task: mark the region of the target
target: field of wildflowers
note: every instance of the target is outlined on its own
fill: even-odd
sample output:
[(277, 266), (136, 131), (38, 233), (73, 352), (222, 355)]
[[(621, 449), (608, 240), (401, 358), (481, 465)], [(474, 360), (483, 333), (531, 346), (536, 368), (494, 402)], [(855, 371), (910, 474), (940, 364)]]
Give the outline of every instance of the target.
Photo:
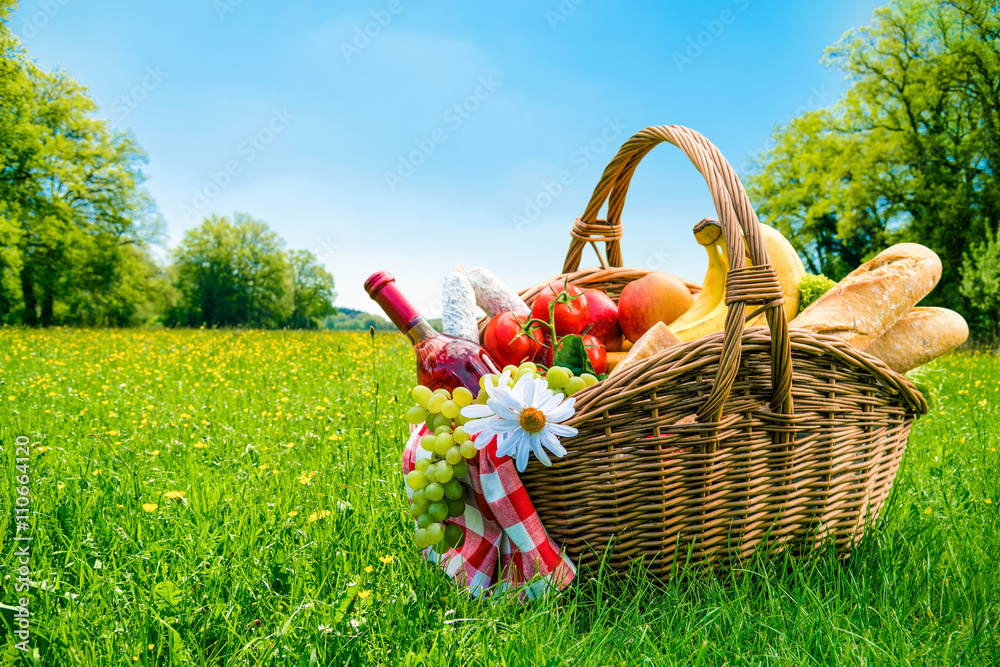
[(3, 574), (1, 603), (16, 608), (18, 594), (17, 437), (29, 439), (30, 517), (21, 531), (30, 537), (30, 652), (15, 648), (20, 640), (0, 623), (0, 664), (103, 665), (336, 665), (347, 664), (426, 665), (793, 664), (1000, 664), (1000, 531), (1000, 356), (984, 353), (955, 354), (939, 360), (925, 376), (935, 398), (932, 412), (917, 422), (896, 486), (878, 527), (852, 557), (750, 562), (738, 572), (687, 575), (655, 586), (638, 574), (623, 581), (592, 572), (569, 591), (529, 604), (471, 600), (420, 559), (410, 540), (411, 530), (398, 462), (407, 427), (401, 417), (413, 379), (411, 350), (399, 334), (224, 331), (117, 331), (1, 329), (0, 334), (0, 517), (0, 570)]

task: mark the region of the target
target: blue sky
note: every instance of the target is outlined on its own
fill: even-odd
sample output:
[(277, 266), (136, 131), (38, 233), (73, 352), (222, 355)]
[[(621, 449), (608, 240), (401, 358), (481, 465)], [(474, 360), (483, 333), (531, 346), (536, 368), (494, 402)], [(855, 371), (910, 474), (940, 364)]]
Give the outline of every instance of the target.
[[(716, 143), (740, 173), (767, 144), (772, 128), (797, 113), (835, 102), (844, 78), (819, 63), (824, 50), (847, 30), (867, 23), (879, 2), (868, 0), (817, 3), (738, 0), (635, 2), (572, 0), (444, 3), (383, 0), (328, 2), (22, 0), (10, 23), (33, 59), (46, 68), (62, 67), (89, 88), (103, 116), (121, 129), (130, 129), (148, 153), (149, 188), (168, 224), (168, 248), (206, 214), (244, 211), (265, 220), (293, 247), (314, 251), (336, 278), (339, 305), (376, 311), (361, 285), (373, 271), (387, 268), (419, 307), (432, 317), (439, 313), (441, 279), (454, 265), (487, 266), (518, 290), (560, 272), (574, 218), (582, 213), (605, 165), (628, 136), (648, 125), (681, 124), (694, 128)], [(625, 209), (624, 264), (663, 270), (700, 282), (707, 260), (690, 233), (694, 222), (715, 212), (703, 180), (679, 150), (663, 145), (638, 168)], [(587, 249), (583, 264), (596, 263)], [(566, 186), (553, 187), (562, 172)]]

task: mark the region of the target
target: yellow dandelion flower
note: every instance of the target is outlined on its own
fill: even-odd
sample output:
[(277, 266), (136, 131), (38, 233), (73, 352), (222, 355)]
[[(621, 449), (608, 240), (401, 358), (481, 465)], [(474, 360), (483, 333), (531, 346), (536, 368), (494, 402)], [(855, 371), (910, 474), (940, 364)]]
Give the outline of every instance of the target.
[(364, 571), (369, 574), (373, 572), (373, 566), (368, 565), (370, 566), (365, 567)]
[(297, 511), (293, 511), (295, 510), (288, 512), (288, 517), (291, 518), (292, 518), (298, 515), (300, 513)]
[(51, 449), (47, 446), (42, 446), (37, 448), (36, 452), (38, 453), (36, 454), (43, 454)]
[(984, 499), (985, 504), (992, 504), (992, 500), (989, 498), (985, 498), (987, 499)]
[(358, 593), (358, 597), (362, 600), (366, 599), (371, 595), (371, 591), (369, 590), (363, 590)]
[(304, 485), (310, 485), (317, 475), (315, 471), (312, 472), (304, 473), (298, 477), (298, 482)]
[(57, 490), (63, 490), (65, 487), (65, 483), (61, 482), (60, 481), (57, 485)]
[(384, 564), (388, 564), (393, 562), (394, 560), (394, 556), (390, 554), (385, 556), (379, 557), (380, 562)]
[(339, 441), (342, 439), (341, 438), (338, 434), (334, 433), (330, 435), (328, 439), (331, 441)]
[(166, 492), (163, 494), (164, 498), (169, 499), (167, 500), (184, 498), (186, 494), (186, 491), (180, 491), (172, 490)]
[(158, 508), (158, 504), (154, 503), (145, 503), (141, 506), (144, 512), (149, 513), (155, 512)]
[(199, 441), (198, 443), (193, 444), (193, 448), (198, 449), (203, 449), (207, 447), (207, 445), (203, 442)]
[(7, 397), (9, 401), (14, 401), (16, 400), (16, 396), (14, 395), (10, 395)]
[(924, 514), (928, 514), (928, 515), (932, 513), (932, 509), (929, 507), (925, 509)]
[(151, 456), (155, 457), (159, 455), (160, 451), (161, 450), (155, 449), (157, 450), (152, 450), (150, 453)]
[(310, 523), (318, 521), (330, 515), (332, 513), (328, 510), (324, 509), (313, 513), (308, 517), (307, 521)]

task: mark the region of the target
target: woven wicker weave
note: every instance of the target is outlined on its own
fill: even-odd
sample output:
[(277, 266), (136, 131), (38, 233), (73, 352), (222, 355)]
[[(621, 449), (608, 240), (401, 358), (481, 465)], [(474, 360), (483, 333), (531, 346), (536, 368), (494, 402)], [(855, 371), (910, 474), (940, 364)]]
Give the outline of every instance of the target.
[[(729, 252), (731, 268), (727, 283), (728, 314), (725, 331), (668, 349), (577, 394), (577, 413), (570, 422), (580, 434), (562, 442), (569, 453), (548, 468), (533, 461), (521, 477), (549, 533), (584, 568), (613, 543), (608, 565), (622, 571), (640, 557), (654, 575), (667, 576), (679, 561), (722, 565), (766, 545), (770, 551), (808, 550), (832, 540), (843, 554), (861, 537), (867, 520), (878, 515), (890, 490), (902, 456), (913, 419), (926, 411), (926, 402), (909, 381), (876, 359), (830, 337), (788, 327), (781, 308), (781, 290), (757, 228), (757, 219), (738, 177), (713, 144), (694, 131), (676, 125), (646, 128), (625, 143), (605, 171), (584, 214), (575, 224), (563, 271), (573, 282), (601, 289), (616, 297), (625, 283), (647, 272), (620, 268), (621, 213), (631, 177), (641, 158), (661, 141), (679, 146), (703, 175), (711, 191), (728, 249), (746, 246), (753, 265), (745, 267), (744, 252)], [(605, 242), (607, 257), (600, 269), (576, 271), (584, 245)], [(766, 312), (768, 326), (745, 328), (749, 305)], [(521, 293), (530, 304), (542, 284)], [(607, 201), (607, 222), (596, 218)]]

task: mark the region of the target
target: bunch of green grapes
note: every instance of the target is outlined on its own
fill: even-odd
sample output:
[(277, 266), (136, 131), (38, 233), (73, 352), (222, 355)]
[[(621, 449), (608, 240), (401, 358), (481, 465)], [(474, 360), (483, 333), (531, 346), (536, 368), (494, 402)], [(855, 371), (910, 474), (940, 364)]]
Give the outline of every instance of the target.
[[(562, 394), (567, 397), (573, 395), (582, 389), (598, 382), (598, 378), (592, 374), (586, 373), (576, 377), (570, 369), (562, 366), (553, 366), (546, 370), (527, 360), (518, 366), (509, 365), (503, 368), (503, 372), (510, 372), (508, 386), (513, 387), (517, 380), (530, 373), (535, 378), (544, 377), (550, 389), (556, 394)], [(481, 390), (476, 399), (476, 403), (485, 404), (488, 397), (483, 385), (488, 377), (495, 385), (501, 376), (494, 374), (483, 376), (480, 380)]]
[(407, 422), (417, 425), (425, 422), (429, 432), (420, 439), (420, 447), (431, 454), (430, 458), (417, 459), (413, 470), (406, 475), (406, 482), (413, 491), (411, 514), (416, 521), (415, 544), (420, 549), (432, 546), (441, 554), (464, 543), (464, 532), (460, 526), (447, 522), (447, 519), (462, 516), (465, 509), (466, 488), (459, 481), (469, 476), (466, 460), (476, 457), (477, 449), (462, 426), (469, 420), (461, 415), (461, 409), (474, 401), (473, 393), (464, 387), (457, 387), (452, 393), (445, 389), (433, 390), (418, 384), (410, 393), (416, 404), (405, 413)]
[(546, 374), (546, 378), (548, 386), (555, 394), (563, 394), (568, 397), (572, 396), (584, 388), (597, 383), (598, 379), (595, 375), (588, 373), (584, 373), (578, 376), (574, 375), (570, 369), (562, 366), (554, 366), (549, 368)]

